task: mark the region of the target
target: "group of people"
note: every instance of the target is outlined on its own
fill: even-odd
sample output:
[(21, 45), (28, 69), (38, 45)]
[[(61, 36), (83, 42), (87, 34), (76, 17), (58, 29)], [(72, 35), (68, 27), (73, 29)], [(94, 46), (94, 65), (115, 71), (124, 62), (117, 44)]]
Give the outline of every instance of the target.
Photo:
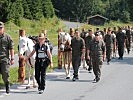
[[(39, 94), (42, 94), (45, 88), (45, 84), (46, 70), (50, 63), (52, 67), (53, 66), (52, 57), (48, 43), (46, 43), (46, 33), (40, 33), (38, 36), (38, 41), (39, 42), (35, 43), (33, 51), (25, 58), (25, 61), (29, 61), (28, 60), (36, 51), (35, 66), (35, 78), (38, 84), (38, 88)], [(14, 45), (13, 40), (12, 40), (10, 35), (6, 34), (4, 28), (4, 23), (2, 22), (0, 22), (0, 73), (2, 76), (2, 78), (4, 82), (6, 90), (6, 93), (9, 94), (10, 92), (10, 86), (9, 75), (9, 71), (10, 65), (13, 65), (14, 63)], [(22, 33), (19, 35), (22, 37), (26, 37), (25, 30), (21, 30), (18, 32)], [(19, 54), (19, 58), (21, 56), (23, 56)]]
[(82, 32), (76, 29), (72, 36), (72, 34), (71, 30), (73, 29), (71, 27), (70, 30), (70, 34), (72, 37), (71, 43), (72, 53), (72, 64), (74, 72), (73, 75), (73, 79), (71, 80), (75, 81), (80, 78), (78, 76), (78, 71), (79, 67), (81, 64), (81, 60), (85, 59), (88, 69), (89, 73), (93, 68), (93, 71), (95, 76), (94, 81), (97, 82), (100, 80), (101, 72), (101, 68), (103, 64), (103, 60), (104, 62), (106, 59), (108, 66), (110, 63), (111, 59), (116, 57), (116, 52), (118, 49), (118, 59), (123, 60), (123, 56), (126, 48), (127, 50), (128, 55), (130, 53), (131, 47), (133, 32), (132, 28), (128, 27), (118, 27), (118, 29), (117, 31), (115, 26), (113, 29), (110, 27), (109, 26), (107, 30), (105, 27), (103, 31), (98, 28), (97, 28), (95, 32), (91, 29), (90, 29), (86, 31), (84, 27), (82, 30)]
[[(79, 29), (75, 29), (71, 28), (69, 33), (72, 39), (71, 40), (71, 48), (72, 60), (73, 72), (73, 76), (72, 80), (75, 81), (79, 79), (79, 69), (82, 60), (85, 60), (88, 67), (89, 65), (88, 70), (89, 71), (93, 70), (95, 76), (94, 81), (97, 82), (100, 80), (101, 74), (101, 68), (105, 59), (107, 60), (107, 64), (110, 64), (110, 62), (113, 56), (116, 52), (116, 49), (118, 49), (118, 53), (119, 57), (118, 59), (123, 59), (124, 49), (126, 45), (129, 54), (131, 46), (132, 38), (132, 33), (133, 35), (131, 28), (128, 26), (127, 28), (123, 28), (119, 27), (117, 32), (116, 28), (112, 29), (110, 27), (106, 30), (104, 27), (104, 31), (99, 30), (99, 27), (95, 32), (91, 29), (87, 30), (87, 32), (84, 28), (81, 33)], [(35, 45), (33, 50), (25, 59), (26, 62), (34, 53), (36, 53), (35, 72), (35, 77), (38, 84), (38, 90), (40, 94), (42, 94), (45, 88), (45, 84), (46, 70), (50, 62), (52, 65), (52, 55), (50, 51), (49, 45), (45, 43), (46, 37), (46, 33), (45, 35), (43, 32), (38, 35), (38, 41)], [(5, 33), (4, 28), (4, 23), (0, 22), (0, 74), (2, 74), (2, 78), (4, 82), (6, 88), (6, 92), (8, 95), (10, 91), (9, 72), (9, 66), (13, 64), (14, 64), (14, 45), (13, 41), (10, 36)], [(24, 35), (25, 37), (25, 34), (21, 34), (22, 36)]]

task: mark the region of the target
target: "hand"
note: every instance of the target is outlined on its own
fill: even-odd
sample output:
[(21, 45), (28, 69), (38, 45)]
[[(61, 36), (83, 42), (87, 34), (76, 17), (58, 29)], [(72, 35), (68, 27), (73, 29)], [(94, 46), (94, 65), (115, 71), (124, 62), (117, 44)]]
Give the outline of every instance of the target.
[(87, 56), (87, 59), (90, 60), (90, 56)]
[(27, 62), (29, 58), (27, 57), (25, 57), (25, 61)]
[(107, 60), (106, 59), (106, 56), (104, 54), (103, 56), (103, 61)]
[(84, 60), (85, 58), (85, 56), (83, 54), (81, 57), (81, 60)]
[(51, 68), (53, 68), (53, 62), (51, 62), (50, 65)]
[(10, 62), (11, 65), (15, 64), (14, 63), (14, 59), (11, 59)]

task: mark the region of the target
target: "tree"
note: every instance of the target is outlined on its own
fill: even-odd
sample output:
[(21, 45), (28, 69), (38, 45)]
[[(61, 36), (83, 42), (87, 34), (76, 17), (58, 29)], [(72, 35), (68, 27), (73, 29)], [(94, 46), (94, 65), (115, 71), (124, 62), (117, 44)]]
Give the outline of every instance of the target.
[[(28, 5), (27, 0), (23, 0), (23, 4), (24, 14), (24, 18), (31, 19), (32, 19), (32, 16), (30, 11), (29, 4)], [(28, 1), (29, 1), (30, 0), (28, 0)]]
[(41, 0), (43, 1), (42, 4), (42, 8), (44, 17), (48, 18), (52, 18), (55, 14), (53, 6), (51, 0)]
[(9, 6), (10, 9), (8, 9), (9, 11), (8, 16), (8, 20), (13, 20), (16, 25), (20, 25), (20, 18), (22, 18), (24, 13), (23, 11), (22, 0), (16, 0), (15, 2), (11, 2)]
[(0, 21), (6, 22), (8, 20), (7, 17), (9, 12), (8, 11), (9, 4), (8, 0), (1, 0), (0, 3)]
[(128, 12), (130, 13), (130, 17), (133, 22), (133, 10), (132, 12), (133, 8), (133, 0), (127, 0), (128, 8)]
[(33, 19), (38, 20), (39, 20), (43, 17), (42, 6), (41, 0), (30, 0), (30, 11)]

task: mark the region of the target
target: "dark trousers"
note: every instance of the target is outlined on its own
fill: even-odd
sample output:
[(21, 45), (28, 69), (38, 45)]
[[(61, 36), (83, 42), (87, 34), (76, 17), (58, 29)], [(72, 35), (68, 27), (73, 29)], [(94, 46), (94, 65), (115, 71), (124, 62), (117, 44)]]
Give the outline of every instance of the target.
[(46, 70), (48, 66), (46, 62), (47, 61), (40, 60), (36, 60), (35, 67), (35, 77), (39, 87), (38, 88), (42, 90), (46, 89), (45, 88), (45, 80), (46, 74)]
[(118, 54), (120, 58), (122, 58), (124, 53), (124, 45), (118, 45)]
[(2, 74), (2, 78), (5, 84), (9, 84), (9, 61), (2, 61), (0, 64), (0, 74)]
[(78, 73), (79, 67), (81, 64), (81, 58), (82, 57), (78, 56), (73, 57), (72, 55), (72, 64), (74, 72), (73, 74), (75, 78), (78, 77)]
[(100, 78), (101, 74), (101, 68), (103, 63), (102, 59), (96, 58), (92, 58), (93, 71), (96, 78)]
[(107, 62), (111, 61), (112, 57), (112, 50), (114, 50), (110, 47), (107, 47), (106, 52), (106, 54)]
[[(92, 69), (92, 61), (90, 56), (90, 59), (87, 59), (87, 52), (85, 53), (85, 61), (86, 61), (87, 66), (90, 66), (87, 68), (90, 70)], [(87, 51), (87, 50), (86, 50)]]

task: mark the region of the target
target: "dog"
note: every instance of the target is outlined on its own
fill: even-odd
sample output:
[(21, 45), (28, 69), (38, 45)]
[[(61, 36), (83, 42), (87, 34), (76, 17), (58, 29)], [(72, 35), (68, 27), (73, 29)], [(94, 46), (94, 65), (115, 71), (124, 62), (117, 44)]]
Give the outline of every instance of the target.
[(18, 82), (19, 82), (23, 84), (25, 80), (25, 61), (24, 57), (19, 57), (19, 63), (18, 76)]

